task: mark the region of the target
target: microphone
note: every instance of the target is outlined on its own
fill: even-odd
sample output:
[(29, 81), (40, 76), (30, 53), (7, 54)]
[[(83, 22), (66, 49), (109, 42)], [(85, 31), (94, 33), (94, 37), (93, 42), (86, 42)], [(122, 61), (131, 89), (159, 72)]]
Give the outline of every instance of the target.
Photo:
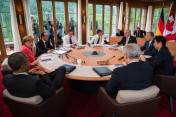
[(68, 58), (70, 57), (77, 61), (77, 59), (67, 54), (65, 54), (66, 58), (70, 59)]
[(121, 57), (118, 59), (119, 61), (125, 58), (124, 57), (123, 55), (122, 57)]
[(113, 58), (116, 56), (111, 57), (111, 58), (107, 60), (107, 62)]

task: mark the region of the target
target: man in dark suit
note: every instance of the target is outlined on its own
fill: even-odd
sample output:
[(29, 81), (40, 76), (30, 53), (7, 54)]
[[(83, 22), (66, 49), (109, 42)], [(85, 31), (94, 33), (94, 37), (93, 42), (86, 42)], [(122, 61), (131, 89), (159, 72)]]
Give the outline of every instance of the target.
[(169, 50), (166, 46), (166, 38), (162, 36), (156, 36), (154, 39), (154, 44), (155, 48), (159, 51), (158, 52), (155, 56), (156, 57), (150, 58), (149, 57), (146, 61), (146, 63), (150, 64), (153, 68), (154, 72), (154, 74), (169, 75), (171, 75), (173, 70), (173, 59)]
[(39, 95), (44, 98), (46, 98), (55, 94), (56, 90), (61, 87), (65, 77), (66, 69), (63, 67), (61, 67), (57, 69), (53, 72), (49, 74), (46, 74), (44, 71), (40, 70), (39, 74), (42, 75), (41, 78), (36, 77), (28, 74), (27, 72), (29, 69), (29, 61), (26, 55), (22, 52), (16, 52), (18, 53), (13, 53), (13, 54), (9, 56), (8, 61), (9, 66), (12, 68), (13, 72), (13, 74), (9, 74), (4, 76), (3, 81), (3, 83), (5, 87), (9, 92), (10, 94), (14, 96), (21, 97), (25, 98), (34, 96)]
[(36, 57), (40, 56), (41, 54), (49, 52), (49, 53), (52, 52), (53, 52), (53, 46), (51, 45), (49, 40), (48, 39), (48, 34), (46, 32), (42, 32), (41, 35), (41, 39), (37, 42), (36, 49)]
[(145, 34), (146, 36), (146, 32), (142, 30), (141, 31), (139, 27), (136, 28), (138, 29), (134, 31), (135, 38), (136, 37), (143, 38), (144, 36)]
[(125, 45), (122, 51), (123, 55), (124, 53), (124, 58), (127, 65), (123, 67), (117, 68), (113, 70), (111, 78), (108, 82), (105, 87), (107, 93), (111, 95), (115, 99), (119, 90), (139, 90), (144, 89), (150, 86), (151, 84), (153, 74), (153, 70), (151, 66), (141, 62), (139, 62), (140, 54), (140, 49), (139, 45), (135, 44), (129, 44)]
[(141, 46), (141, 51), (144, 51), (144, 55), (149, 55), (153, 57), (157, 54), (158, 51), (156, 50), (153, 44), (154, 44), (154, 33), (152, 32), (148, 32), (146, 36), (146, 41), (144, 46), (142, 48)]
[(137, 43), (136, 38), (132, 36), (131, 35), (131, 31), (129, 30), (125, 30), (125, 35), (122, 39), (121, 41), (114, 45), (117, 47), (117, 45), (123, 45), (121, 44), (125, 45), (131, 43)]
[(117, 29), (116, 37), (117, 36), (124, 36), (124, 35), (123, 31), (120, 31), (120, 29)]

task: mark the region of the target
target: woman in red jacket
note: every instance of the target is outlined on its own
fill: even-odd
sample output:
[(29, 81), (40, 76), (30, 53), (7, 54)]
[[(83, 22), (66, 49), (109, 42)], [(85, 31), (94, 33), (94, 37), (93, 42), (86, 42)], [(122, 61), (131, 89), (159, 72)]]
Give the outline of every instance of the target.
[(29, 62), (30, 68), (30, 69), (34, 68), (38, 63), (38, 62), (35, 58), (35, 56), (33, 52), (33, 39), (34, 41), (33, 37), (29, 36), (25, 36), (23, 39), (23, 44), (24, 44), (21, 49), (21, 52), (24, 52), (27, 56), (29, 60), (30, 64)]

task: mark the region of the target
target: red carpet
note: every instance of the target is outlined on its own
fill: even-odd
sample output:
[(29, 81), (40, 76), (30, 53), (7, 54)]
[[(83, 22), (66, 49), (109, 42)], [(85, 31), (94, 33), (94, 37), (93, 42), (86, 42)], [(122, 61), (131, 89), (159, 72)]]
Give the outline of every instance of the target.
[[(83, 94), (73, 90), (67, 85), (67, 80), (65, 80), (63, 85), (68, 93), (69, 95), (69, 104), (67, 105), (63, 111), (64, 115), (67, 117), (101, 117), (102, 112), (97, 103), (96, 99), (96, 95), (93, 95)], [(154, 117), (176, 117), (176, 99), (174, 99), (174, 113), (170, 113), (169, 106), (169, 101), (166, 95), (160, 94), (161, 98), (160, 102), (156, 110)], [(1, 73), (0, 74), (0, 117), (13, 117), (7, 106), (4, 101), (2, 97), (2, 93), (4, 89), (4, 87), (2, 83), (2, 79), (3, 77)], [(0, 67), (1, 69), (1, 64)]]

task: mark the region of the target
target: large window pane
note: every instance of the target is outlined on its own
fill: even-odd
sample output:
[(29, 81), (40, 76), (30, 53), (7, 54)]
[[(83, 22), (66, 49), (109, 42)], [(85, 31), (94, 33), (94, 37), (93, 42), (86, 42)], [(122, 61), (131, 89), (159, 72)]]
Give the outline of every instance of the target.
[(131, 12), (130, 23), (130, 29), (132, 33), (134, 30), (134, 24), (135, 12), (135, 8), (131, 8)]
[(62, 38), (65, 34), (64, 35), (65, 29), (65, 15), (64, 6), (64, 2), (55, 2), (55, 6), (56, 18), (57, 34), (58, 40), (60, 38), (61, 40), (61, 36)]
[(110, 21), (110, 6), (106, 5), (104, 7), (104, 35), (108, 35), (109, 37), (109, 33)]
[(0, 0), (0, 21), (2, 29), (3, 36), (5, 44), (6, 51), (7, 55), (8, 55), (14, 52), (14, 42), (12, 32), (11, 23), (10, 8), (10, 0)]
[(55, 41), (54, 36), (54, 26), (55, 24), (53, 22), (53, 15), (52, 2), (50, 1), (42, 1), (42, 10), (43, 14), (44, 26), (44, 31), (48, 33), (49, 37), (49, 41), (50, 41), (54, 47), (55, 44), (54, 39)]
[(102, 29), (102, 5), (96, 5), (96, 31), (98, 29)]
[(136, 17), (135, 26), (135, 30), (138, 26), (139, 28), (140, 16), (140, 9), (138, 7), (136, 10)]
[(164, 23), (165, 27), (166, 25), (170, 11), (170, 8), (164, 8)]
[(90, 4), (88, 6), (88, 10), (89, 24), (89, 36), (93, 36), (93, 6), (94, 5)]
[(157, 28), (160, 16), (161, 12), (162, 9), (160, 8), (158, 8), (154, 10), (153, 24), (153, 32), (156, 33)]
[(39, 24), (38, 15), (37, 5), (36, 0), (29, 0), (29, 6), (31, 18), (31, 23), (33, 32), (34, 40), (35, 38), (35, 43), (37, 43), (39, 38), (40, 38)]
[(69, 29), (72, 29), (74, 32), (74, 34), (77, 38), (77, 4), (74, 2), (68, 2), (68, 6), (69, 20)]
[(111, 32), (113, 36), (116, 32), (116, 27), (117, 29), (116, 25), (117, 26), (118, 12), (118, 7), (117, 6), (113, 6), (112, 9), (112, 32)]

